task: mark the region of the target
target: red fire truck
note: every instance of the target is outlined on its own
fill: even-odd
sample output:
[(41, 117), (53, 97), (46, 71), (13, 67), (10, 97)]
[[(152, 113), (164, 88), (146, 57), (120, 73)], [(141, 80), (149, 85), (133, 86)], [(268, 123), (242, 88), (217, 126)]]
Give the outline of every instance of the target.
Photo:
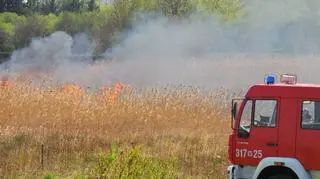
[(232, 164), (227, 169), (229, 179), (274, 179), (278, 178), (285, 179), (311, 179), (320, 178), (320, 85), (310, 84), (298, 84), (296, 75), (286, 74), (281, 74), (278, 83), (276, 75), (267, 75), (265, 79), (265, 83), (251, 86), (243, 99), (232, 99), (232, 127), (233, 131), (229, 138), (229, 146), (228, 153), (229, 159)]

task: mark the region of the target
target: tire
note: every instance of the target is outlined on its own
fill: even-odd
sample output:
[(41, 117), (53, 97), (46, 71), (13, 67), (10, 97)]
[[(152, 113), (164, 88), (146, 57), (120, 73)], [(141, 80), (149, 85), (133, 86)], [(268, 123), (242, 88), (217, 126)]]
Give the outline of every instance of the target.
[(270, 176), (266, 179), (299, 179), (295, 176), (293, 176), (289, 174), (279, 174), (277, 175)]

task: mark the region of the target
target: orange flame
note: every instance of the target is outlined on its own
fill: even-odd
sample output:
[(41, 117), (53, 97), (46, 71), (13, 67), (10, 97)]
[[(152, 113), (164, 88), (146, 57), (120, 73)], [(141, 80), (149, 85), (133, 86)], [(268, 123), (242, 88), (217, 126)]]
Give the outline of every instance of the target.
[[(101, 86), (101, 93), (103, 97), (102, 99), (103, 99), (109, 103), (115, 103), (120, 97), (124, 91), (125, 90), (130, 88), (129, 85), (124, 84), (119, 81), (114, 84), (110, 86)], [(77, 97), (81, 96), (86, 93), (85, 92), (79, 85), (71, 83), (68, 83), (63, 85), (60, 92), (63, 94), (69, 94), (73, 95)], [(8, 78), (9, 77), (3, 76), (5, 77), (0, 78), (0, 89), (7, 89), (13, 87), (13, 85)]]
[(115, 103), (117, 99), (119, 99), (121, 95), (122, 92), (130, 86), (126, 85), (125, 85), (118, 81), (118, 82), (114, 84), (112, 88), (109, 88), (105, 86), (101, 86), (103, 87), (101, 88), (103, 96), (105, 96), (105, 97), (109, 103)]
[(12, 82), (11, 84), (7, 76), (6, 76), (2, 77), (2, 79), (0, 81), (0, 88), (5, 89), (11, 88), (12, 86)]
[(63, 92), (76, 95), (82, 95), (84, 93), (81, 87), (77, 85), (73, 84), (65, 84), (63, 87)]

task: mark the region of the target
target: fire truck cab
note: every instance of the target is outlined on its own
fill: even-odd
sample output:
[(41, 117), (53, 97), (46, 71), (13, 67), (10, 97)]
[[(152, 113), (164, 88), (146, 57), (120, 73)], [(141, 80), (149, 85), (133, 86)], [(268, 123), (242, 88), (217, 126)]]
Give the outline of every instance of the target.
[(274, 179), (278, 178), (285, 179), (311, 179), (320, 178), (320, 85), (310, 84), (298, 84), (296, 75), (282, 74), (278, 83), (276, 75), (267, 75), (265, 78), (265, 83), (252, 85), (242, 99), (232, 99), (232, 133), (229, 137), (228, 156), (231, 163), (227, 170), (229, 179)]

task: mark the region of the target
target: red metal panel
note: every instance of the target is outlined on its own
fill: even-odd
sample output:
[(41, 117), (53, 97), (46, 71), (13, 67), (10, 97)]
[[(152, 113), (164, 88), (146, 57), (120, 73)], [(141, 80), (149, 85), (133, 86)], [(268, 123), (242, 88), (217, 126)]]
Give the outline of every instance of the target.
[[(252, 126), (250, 132), (250, 136), (247, 138), (239, 138), (236, 134), (234, 137), (233, 159), (235, 164), (244, 165), (249, 165), (254, 166), (258, 165), (261, 160), (266, 157), (274, 157), (278, 156), (278, 124), (276, 124), (276, 127), (258, 127)], [(277, 110), (279, 110), (279, 102), (280, 102), (279, 98), (274, 97), (269, 99), (273, 99), (278, 101)], [(277, 122), (279, 118), (279, 113), (277, 113)], [(241, 113), (237, 119), (240, 120)], [(238, 126), (240, 121), (238, 121), (236, 126)], [(243, 106), (241, 106), (241, 110), (243, 110)], [(267, 98), (263, 98), (264, 99), (267, 99)], [(263, 99), (260, 98), (257, 99)]]
[[(296, 157), (302, 164), (307, 170), (320, 170), (320, 129), (302, 129), (300, 123), (301, 119), (300, 112), (297, 116), (297, 121), (298, 123), (297, 127), (296, 144)], [(298, 102), (298, 111), (302, 111), (302, 101), (304, 98), (301, 100), (297, 101)]]
[(284, 157), (295, 157), (295, 147), (296, 133), (297, 119), (297, 115), (299, 115), (298, 107), (296, 99), (282, 99), (281, 101), (280, 110), (279, 131), (279, 149), (278, 147), (279, 153), (278, 151), (279, 156)]

